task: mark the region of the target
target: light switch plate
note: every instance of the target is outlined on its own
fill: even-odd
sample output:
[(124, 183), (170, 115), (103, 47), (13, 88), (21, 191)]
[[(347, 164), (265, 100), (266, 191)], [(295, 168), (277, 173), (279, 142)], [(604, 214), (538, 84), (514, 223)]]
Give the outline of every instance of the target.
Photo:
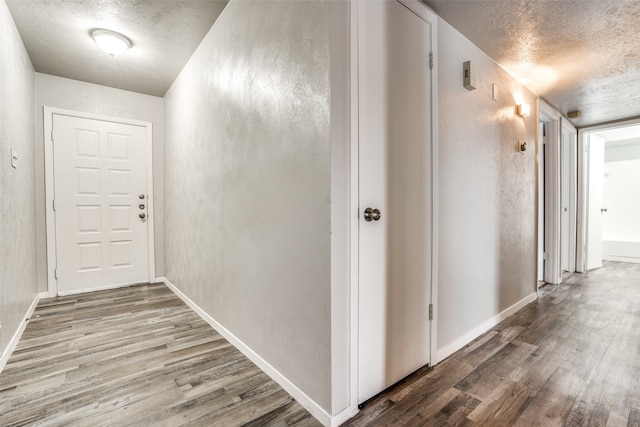
[(18, 159), (17, 152), (13, 149), (11, 149), (11, 165), (12, 167), (17, 169), (17, 163)]

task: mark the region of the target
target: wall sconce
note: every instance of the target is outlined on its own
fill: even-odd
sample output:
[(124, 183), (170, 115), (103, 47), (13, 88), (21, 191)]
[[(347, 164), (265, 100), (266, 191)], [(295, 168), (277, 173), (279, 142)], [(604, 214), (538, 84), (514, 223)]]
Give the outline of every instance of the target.
[(113, 57), (122, 53), (131, 47), (132, 45), (131, 41), (123, 35), (109, 30), (97, 29), (91, 32), (92, 37), (100, 48), (101, 49), (108, 54)]
[(528, 117), (530, 114), (530, 105), (526, 103), (521, 104), (517, 105), (517, 112), (518, 116), (523, 117)]
[(526, 142), (522, 141), (518, 141), (518, 151), (521, 152), (521, 153), (526, 151), (527, 150), (527, 146)]

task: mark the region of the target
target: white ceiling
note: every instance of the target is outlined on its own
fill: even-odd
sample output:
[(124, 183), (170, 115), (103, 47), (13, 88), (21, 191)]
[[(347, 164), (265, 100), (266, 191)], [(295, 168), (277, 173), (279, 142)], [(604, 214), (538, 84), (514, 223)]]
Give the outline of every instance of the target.
[(432, 9), (540, 97), (563, 113), (578, 110), (582, 112), (582, 117), (571, 121), (579, 127), (640, 116), (640, 0), (422, 0)]
[[(579, 127), (640, 116), (640, 0), (424, 0), (425, 3), (538, 95), (565, 115), (568, 111), (581, 110), (582, 118), (571, 120)], [(227, 3), (221, 0), (6, 0), (36, 71), (158, 96), (164, 94)], [(123, 33), (133, 41), (134, 47), (115, 59), (100, 51), (90, 37), (89, 32), (95, 28), (105, 28)]]
[(618, 127), (595, 132), (594, 134), (603, 138), (607, 142), (609, 146), (616, 145), (614, 146), (634, 145), (638, 144), (640, 140), (640, 125), (632, 125), (630, 126)]
[[(226, 5), (227, 1), (211, 0), (75, 0), (71, 1), (49, 0), (6, 0), (7, 4), (36, 71), (69, 78), (162, 97)], [(90, 36), (90, 31), (97, 28), (102, 28), (120, 32), (133, 41), (133, 47), (121, 55), (113, 58), (100, 50)]]

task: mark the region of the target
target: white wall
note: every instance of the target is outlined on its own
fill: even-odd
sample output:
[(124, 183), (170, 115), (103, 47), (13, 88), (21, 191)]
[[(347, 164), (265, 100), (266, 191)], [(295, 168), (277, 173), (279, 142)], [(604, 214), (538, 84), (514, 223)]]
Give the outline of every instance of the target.
[[(438, 26), (439, 120), (440, 219), (439, 230), (439, 278), (437, 308), (437, 355), (439, 360), (455, 351), (492, 325), (500, 313), (532, 296), (536, 289), (536, 134), (537, 119), (535, 113), (536, 97), (444, 21), (440, 20)], [(478, 88), (472, 92), (463, 88), (462, 69), (465, 60), (476, 62)], [(515, 110), (517, 104), (524, 101), (532, 105), (532, 114), (526, 119), (518, 117)], [(517, 151), (517, 140), (527, 141), (528, 149), (523, 154)], [(492, 82), (498, 85), (498, 102), (492, 99)]]
[(167, 278), (200, 307), (275, 368), (326, 411), (331, 414), (331, 227), (329, 46), (330, 2), (231, 1), (165, 96), (165, 270)]
[(624, 144), (620, 144), (610, 145), (616, 141), (607, 141), (605, 144), (605, 163), (612, 162), (634, 160), (640, 160), (640, 138), (635, 139), (626, 140)]
[(604, 195), (603, 207), (607, 208), (607, 212), (603, 216), (603, 240), (624, 241), (631, 241), (640, 242), (640, 160), (633, 160), (610, 162), (605, 162)]
[(152, 122), (153, 130), (153, 156), (155, 252), (156, 277), (164, 277), (164, 198), (163, 183), (164, 179), (163, 116), (163, 98), (156, 97), (40, 73), (36, 73), (36, 101), (35, 106), (36, 128), (36, 188), (38, 251), (38, 287), (41, 292), (47, 291), (45, 193), (43, 125), (43, 106)]
[[(36, 279), (36, 240), (34, 148), (34, 70), (4, 0), (0, 0), (0, 53), (2, 57), (0, 64), (0, 324), (0, 353), (4, 351), (18, 328), (37, 292)], [(18, 157), (18, 169), (12, 168), (10, 162), (11, 148), (16, 150)]]

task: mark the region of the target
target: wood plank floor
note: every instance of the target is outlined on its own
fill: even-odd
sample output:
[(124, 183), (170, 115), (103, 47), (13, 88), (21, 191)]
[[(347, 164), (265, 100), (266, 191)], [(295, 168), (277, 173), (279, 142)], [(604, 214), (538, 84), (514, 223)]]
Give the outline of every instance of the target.
[(605, 267), (588, 273), (569, 275), (561, 285), (542, 287), (539, 299), (529, 305), (433, 368), (418, 372), (370, 402), (346, 426), (562, 426), (640, 426), (640, 264), (605, 262)]
[(320, 426), (318, 422), (290, 396), (182, 302), (162, 283), (41, 300), (18, 345), (0, 376), (0, 426), (182, 426)]

